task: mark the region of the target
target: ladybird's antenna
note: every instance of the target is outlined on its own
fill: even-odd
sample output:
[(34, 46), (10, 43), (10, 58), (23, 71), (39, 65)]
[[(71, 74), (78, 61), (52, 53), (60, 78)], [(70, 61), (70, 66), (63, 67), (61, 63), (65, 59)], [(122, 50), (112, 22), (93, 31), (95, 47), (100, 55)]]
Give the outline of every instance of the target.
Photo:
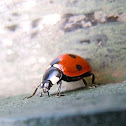
[(24, 100), (26, 98), (28, 99), (34, 96), (36, 93), (39, 87), (41, 87), (41, 82), (40, 84), (35, 90), (32, 95), (24, 98), (22, 99)]

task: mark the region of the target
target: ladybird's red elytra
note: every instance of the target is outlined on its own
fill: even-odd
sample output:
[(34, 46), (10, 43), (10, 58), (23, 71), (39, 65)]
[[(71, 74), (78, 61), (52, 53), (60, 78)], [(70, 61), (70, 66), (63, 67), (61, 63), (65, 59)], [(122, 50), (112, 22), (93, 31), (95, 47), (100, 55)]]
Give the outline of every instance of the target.
[(90, 71), (92, 71), (92, 69), (89, 63), (83, 58), (77, 55), (73, 54), (65, 54), (58, 57), (51, 62), (44, 74), (43, 77), (42, 81), (38, 87), (37, 87), (32, 95), (26, 98), (32, 98), (30, 97), (34, 96), (37, 91), (38, 88), (42, 88), (44, 90), (41, 93), (41, 97), (43, 93), (47, 93), (49, 97), (50, 96), (49, 93), (50, 88), (55, 84), (58, 84), (59, 86), (57, 96), (60, 96), (60, 93), (62, 81), (63, 80), (67, 82), (70, 82), (75, 81), (82, 80), (83, 82), (86, 86), (87, 88), (87, 83), (84, 78), (85, 77), (92, 76), (92, 84), (94, 84), (95, 78), (94, 74)]
[(57, 63), (58, 65), (58, 69), (59, 67), (61, 71), (66, 75), (72, 77), (81, 75), (87, 72), (91, 72), (92, 70), (91, 66), (89, 64), (86, 60), (81, 57), (74, 54), (66, 54), (62, 55), (57, 58), (53, 61), (52, 62), (51, 64), (55, 63), (56, 64), (56, 62), (54, 62), (58, 60), (59, 62)]

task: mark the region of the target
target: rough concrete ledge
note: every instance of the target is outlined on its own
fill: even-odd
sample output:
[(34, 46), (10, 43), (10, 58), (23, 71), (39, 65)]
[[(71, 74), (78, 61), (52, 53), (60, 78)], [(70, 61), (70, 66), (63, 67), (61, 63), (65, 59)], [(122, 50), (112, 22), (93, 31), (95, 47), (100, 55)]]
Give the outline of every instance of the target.
[(120, 110), (122, 111), (117, 111), (97, 113), (90, 115), (80, 114), (61, 116), (58, 117), (54, 116), (54, 117), (52, 116), (47, 118), (41, 117), (26, 118), (14, 119), (5, 119), (1, 120), (1, 126), (108, 126), (106, 125), (113, 126), (124, 126), (126, 123), (126, 111)]
[(82, 89), (70, 92), (64, 93), (65, 96), (60, 97), (62, 98), (56, 98), (54, 94), (49, 98), (48, 99), (45, 95), (43, 98), (38, 98), (40, 97), (36, 96), (28, 100), (23, 100), (21, 99), (25, 96), (19, 96), (7, 98), (1, 98), (0, 101), (0, 126), (51, 126), (64, 126), (68, 125), (77, 126), (75, 125), (82, 126), (108, 126), (106, 125), (113, 126), (124, 126), (125, 123), (126, 125), (126, 96), (125, 98), (126, 92), (126, 80), (125, 82), (118, 84), (112, 84), (108, 85), (100, 86), (94, 89)]

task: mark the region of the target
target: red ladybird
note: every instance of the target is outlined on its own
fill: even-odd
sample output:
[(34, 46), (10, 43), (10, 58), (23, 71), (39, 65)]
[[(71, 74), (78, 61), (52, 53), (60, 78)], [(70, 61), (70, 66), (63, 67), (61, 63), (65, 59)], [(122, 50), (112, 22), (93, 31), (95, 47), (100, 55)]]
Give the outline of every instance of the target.
[[(39, 87), (42, 88), (44, 93), (48, 93), (48, 97), (49, 95), (49, 91), (51, 87), (55, 84), (58, 84), (59, 86), (57, 96), (60, 96), (60, 92), (61, 88), (62, 80), (69, 82), (81, 80), (81, 78), (86, 86), (87, 86), (87, 82), (84, 79), (84, 77), (92, 76), (92, 83), (94, 84), (95, 77), (93, 73), (91, 73), (92, 69), (90, 65), (86, 60), (79, 56), (74, 54), (65, 54), (60, 56), (51, 62), (43, 76), (42, 82), (40, 84), (35, 90), (33, 94), (26, 98), (30, 98), (35, 95), (36, 92)], [(42, 93), (41, 91), (41, 95), (42, 97)]]

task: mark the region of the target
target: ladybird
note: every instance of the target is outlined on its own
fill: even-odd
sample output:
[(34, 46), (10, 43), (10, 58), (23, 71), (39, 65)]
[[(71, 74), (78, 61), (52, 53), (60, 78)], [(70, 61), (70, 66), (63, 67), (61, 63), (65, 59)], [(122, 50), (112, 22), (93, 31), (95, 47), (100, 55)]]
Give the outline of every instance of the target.
[(38, 89), (39, 88), (43, 89), (43, 91), (41, 93), (41, 97), (43, 92), (44, 93), (47, 93), (49, 97), (50, 96), (49, 93), (50, 88), (55, 84), (59, 85), (58, 89), (57, 96), (60, 96), (60, 92), (62, 83), (62, 80), (68, 82), (76, 81), (81, 80), (82, 80), (86, 87), (88, 87), (87, 83), (84, 78), (90, 76), (92, 76), (92, 83), (93, 85), (95, 80), (95, 76), (92, 72), (91, 73), (92, 69), (89, 63), (83, 58), (77, 55), (73, 54), (66, 54), (62, 55), (53, 60), (47, 68), (47, 69), (44, 74), (43, 77), (42, 81), (38, 87), (37, 87), (32, 95), (26, 98), (32, 98), (30, 97), (34, 96)]

